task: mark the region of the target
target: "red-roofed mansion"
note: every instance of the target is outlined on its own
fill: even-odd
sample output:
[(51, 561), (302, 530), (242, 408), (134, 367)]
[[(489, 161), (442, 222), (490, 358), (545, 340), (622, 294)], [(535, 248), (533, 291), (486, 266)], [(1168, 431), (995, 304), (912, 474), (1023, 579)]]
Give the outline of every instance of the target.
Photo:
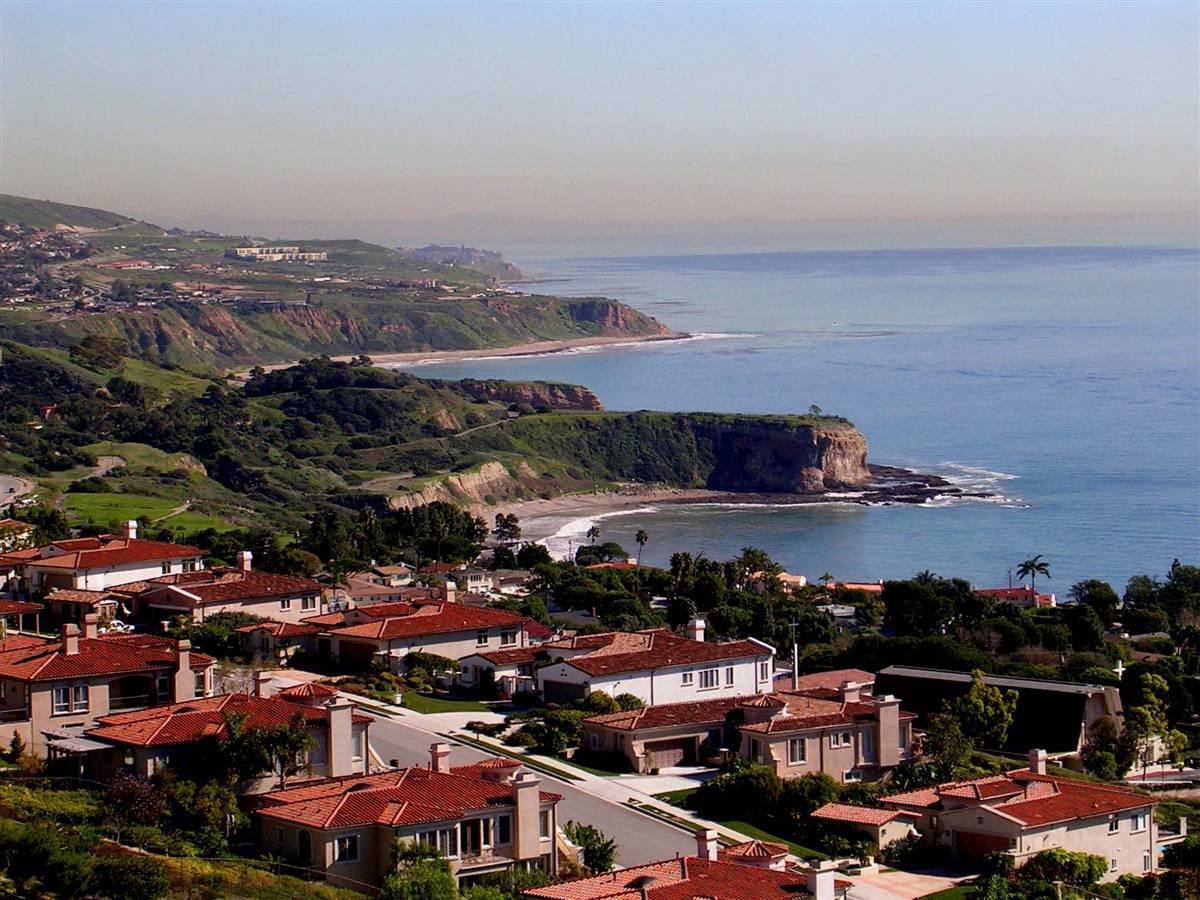
[(392, 849), (396, 841), (425, 843), (438, 849), (447, 859), (459, 880), (519, 866), (557, 873), (556, 839), (559, 795), (541, 790), (538, 777), (520, 770), (520, 762), (500, 757), (467, 766), (450, 768), (448, 744), (432, 744), (430, 768), (412, 767), (327, 780), (259, 795), (256, 811), (261, 849), (319, 871), (329, 883), (359, 888), (360, 883), (379, 884), (393, 868)]
[(900, 710), (900, 701), (888, 696), (877, 698), (862, 692), (856, 684), (847, 684), (835, 691), (826, 689), (733, 696), (645, 707), (641, 709), (594, 716), (584, 720), (584, 747), (591, 752), (624, 756), (635, 773), (681, 765), (721, 762), (736, 755), (770, 767), (783, 779), (821, 772), (842, 783), (876, 780), (913, 754), (912, 714)]
[(75, 624), (62, 625), (60, 639), (51, 639), (25, 634), (7, 634), (0, 642), (0, 742), (6, 745), (16, 731), (35, 755), (46, 755), (48, 733), (61, 735), (93, 725), (96, 719), (115, 711), (136, 709), (208, 696), (213, 691), (213, 658), (191, 651), (189, 642), (147, 635), (98, 635), (97, 616), (89, 613), (82, 630)]
[(774, 647), (754, 639), (715, 643), (704, 640), (705, 623), (699, 618), (690, 624), (688, 639), (663, 630), (608, 633), (574, 637), (542, 644), (540, 650), (547, 652), (552, 664), (536, 670), (537, 685), (545, 701), (566, 702), (581, 698), (596, 690), (615, 696), (629, 692), (649, 706), (720, 697), (732, 697), (772, 691)]

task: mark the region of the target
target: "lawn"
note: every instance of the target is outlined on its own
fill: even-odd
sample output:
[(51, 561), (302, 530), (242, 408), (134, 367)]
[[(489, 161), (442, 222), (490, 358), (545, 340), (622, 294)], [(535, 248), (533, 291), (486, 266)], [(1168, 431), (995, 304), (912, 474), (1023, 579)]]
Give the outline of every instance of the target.
[(925, 896), (920, 900), (965, 900), (975, 896), (976, 892), (974, 885), (959, 885), (931, 894)]
[(125, 460), (129, 468), (147, 468), (162, 472), (171, 471), (179, 467), (179, 461), (187, 455), (180, 453), (168, 453), (143, 443), (102, 441), (87, 445), (82, 448), (96, 456), (118, 456)]
[(86, 524), (99, 527), (107, 527), (113, 522), (120, 522), (143, 517), (153, 520), (163, 518), (162, 526), (168, 526), (178, 531), (195, 531), (207, 528), (228, 529), (234, 526), (216, 517), (189, 510), (169, 518), (164, 518), (181, 503), (177, 500), (134, 494), (112, 493), (69, 493), (64, 495), (65, 508), (76, 524)]
[(422, 694), (407, 690), (403, 695), (403, 708), (424, 714), (452, 712), (483, 712), (488, 711), (488, 707), (478, 701), (470, 700), (449, 699)]
[[(791, 853), (801, 858), (825, 858), (825, 854), (765, 831), (755, 826), (740, 820), (717, 820), (719, 825), (746, 835), (751, 838), (763, 841), (785, 844), (789, 847)], [(683, 809), (689, 809), (686, 802), (697, 789), (693, 788), (655, 794), (655, 798)]]

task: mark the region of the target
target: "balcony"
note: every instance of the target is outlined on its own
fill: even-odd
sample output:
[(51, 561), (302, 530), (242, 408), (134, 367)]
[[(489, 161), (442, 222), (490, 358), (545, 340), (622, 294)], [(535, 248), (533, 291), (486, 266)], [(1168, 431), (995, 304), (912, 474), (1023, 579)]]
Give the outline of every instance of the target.
[(110, 697), (109, 705), (110, 711), (121, 711), (145, 708), (154, 705), (157, 698), (153, 695), (119, 695)]
[(5, 724), (21, 722), (25, 722), (29, 720), (29, 712), (23, 708), (0, 710), (0, 724)]

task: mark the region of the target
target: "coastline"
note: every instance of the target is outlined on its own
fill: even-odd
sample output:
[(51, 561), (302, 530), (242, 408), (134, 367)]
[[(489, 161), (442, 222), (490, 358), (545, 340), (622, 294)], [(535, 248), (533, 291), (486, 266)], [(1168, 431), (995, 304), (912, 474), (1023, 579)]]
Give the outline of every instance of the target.
[[(384, 353), (347, 354), (331, 357), (335, 362), (349, 362), (361, 355), (370, 356), (373, 365), (384, 367), (400, 367), (410, 365), (489, 358), (515, 357), (552, 354), (599, 347), (690, 340), (695, 335), (679, 332), (670, 332), (666, 334), (644, 335), (613, 335), (538, 341), (492, 348), (478, 348), (463, 350), (439, 350)], [(299, 359), (260, 365), (266, 372), (295, 366)], [(229, 377), (245, 379), (250, 371), (249, 367), (230, 373)]]

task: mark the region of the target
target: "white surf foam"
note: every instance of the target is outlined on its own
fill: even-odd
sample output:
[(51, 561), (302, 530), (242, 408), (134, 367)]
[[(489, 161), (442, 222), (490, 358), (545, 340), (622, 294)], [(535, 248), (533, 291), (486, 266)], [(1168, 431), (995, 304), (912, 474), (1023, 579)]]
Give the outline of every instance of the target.
[(570, 560), (577, 548), (588, 542), (586, 536), (591, 527), (609, 518), (638, 514), (653, 513), (659, 511), (659, 506), (648, 505), (629, 509), (624, 509), (573, 519), (565, 523), (553, 534), (535, 542), (547, 547), (552, 557), (557, 560)]

